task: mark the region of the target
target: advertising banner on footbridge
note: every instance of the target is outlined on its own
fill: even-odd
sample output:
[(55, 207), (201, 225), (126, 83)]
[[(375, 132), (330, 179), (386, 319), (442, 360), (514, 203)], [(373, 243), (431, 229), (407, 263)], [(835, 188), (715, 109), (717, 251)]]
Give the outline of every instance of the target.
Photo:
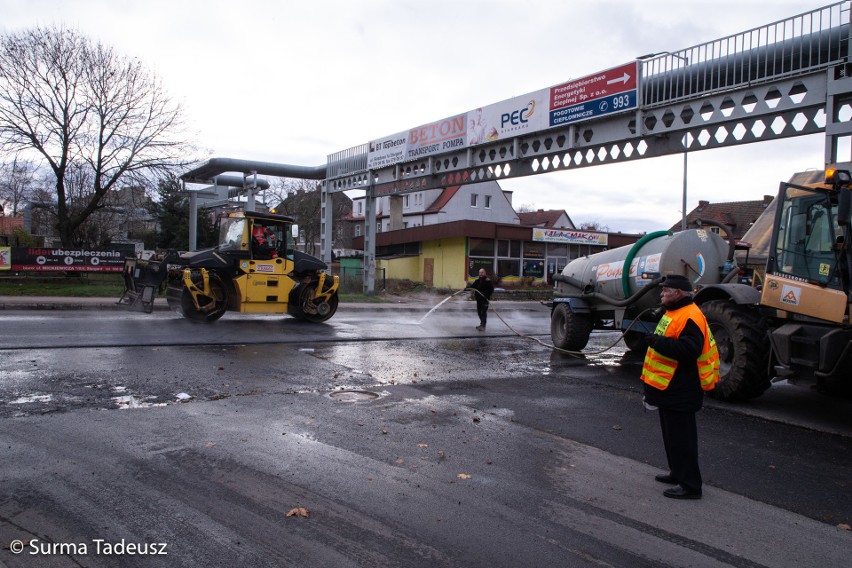
[(554, 127), (563, 126), (637, 108), (638, 61), (623, 65), (476, 109), (388, 136), (370, 141), (367, 169), (379, 169), (399, 163), (408, 162), (461, 149), (534, 133)]

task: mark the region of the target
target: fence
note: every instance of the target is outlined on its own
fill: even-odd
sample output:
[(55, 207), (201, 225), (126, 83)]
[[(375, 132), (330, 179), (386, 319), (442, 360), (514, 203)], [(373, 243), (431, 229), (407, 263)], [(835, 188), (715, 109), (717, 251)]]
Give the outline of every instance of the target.
[[(364, 273), (364, 268), (341, 267), (339, 276), (340, 282), (340, 291), (344, 293), (363, 293)], [(374, 290), (378, 292), (386, 290), (386, 275), (384, 267), (375, 269)]]

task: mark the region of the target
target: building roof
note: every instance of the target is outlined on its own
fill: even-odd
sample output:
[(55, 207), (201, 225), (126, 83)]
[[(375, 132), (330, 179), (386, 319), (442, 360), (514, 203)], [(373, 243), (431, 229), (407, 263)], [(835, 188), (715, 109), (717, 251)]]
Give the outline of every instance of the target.
[[(731, 229), (732, 237), (736, 240), (740, 240), (743, 236), (773, 201), (774, 197), (766, 194), (762, 200), (713, 203), (706, 201), (699, 201), (699, 205), (688, 214), (686, 220), (687, 228), (711, 224), (707, 221), (721, 224)], [(682, 223), (678, 222), (669, 229), (673, 231), (681, 230)]]
[(443, 189), (442, 193), (439, 196), (423, 213), (426, 214), (430, 214), (440, 212), (449, 202), (455, 195), (461, 187), (459, 184), (455, 186), (449, 186)]
[[(534, 212), (521, 212), (517, 213), (521, 226), (548, 228), (574, 228), (572, 222), (564, 210), (546, 210), (540, 209)], [(556, 226), (563, 214), (568, 221), (569, 227)]]

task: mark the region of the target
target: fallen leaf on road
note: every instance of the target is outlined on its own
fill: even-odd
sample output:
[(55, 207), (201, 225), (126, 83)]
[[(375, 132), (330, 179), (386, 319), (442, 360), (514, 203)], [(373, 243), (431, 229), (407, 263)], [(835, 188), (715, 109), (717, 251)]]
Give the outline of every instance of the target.
[(417, 446), (417, 447), (422, 448), (427, 448), (428, 446), (428, 444), (423, 443), (419, 443)]
[(310, 512), (306, 509), (302, 507), (297, 507), (299, 508), (294, 508), (287, 512), (286, 515), (288, 517), (298, 516), (299, 517), (307, 518), (310, 516)]
[(457, 475), (457, 478), (462, 479), (471, 479), (472, 477), (472, 475), (463, 473), (461, 473)]
[(849, 531), (852, 531), (852, 526), (849, 526), (851, 525), (844, 523), (842, 523), (837, 525), (838, 528)]

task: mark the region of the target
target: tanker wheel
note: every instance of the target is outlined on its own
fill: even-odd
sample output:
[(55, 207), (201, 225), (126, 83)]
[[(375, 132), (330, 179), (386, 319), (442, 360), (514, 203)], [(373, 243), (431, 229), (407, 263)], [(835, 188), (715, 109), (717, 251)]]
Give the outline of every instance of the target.
[(316, 292), (316, 286), (309, 286), (302, 291), (299, 298), (299, 303), (302, 313), (301, 319), (314, 323), (320, 323), (329, 319), (335, 314), (338, 307), (339, 299), (337, 293), (333, 294), (328, 301), (317, 304), (313, 302)]
[(623, 338), (625, 344), (630, 351), (641, 352), (646, 352), (648, 344), (645, 338), (645, 333), (633, 331), (628, 331)]
[(580, 351), (587, 345), (592, 329), (592, 322), (589, 314), (577, 314), (572, 312), (566, 303), (559, 303), (553, 310), (551, 321), (551, 335), (554, 346), (560, 349), (571, 351)]
[(832, 380), (826, 379), (818, 380), (817, 385), (817, 390), (822, 393), (833, 397), (844, 398), (852, 398), (852, 382), (851, 384), (846, 376), (841, 378), (833, 378)]
[(714, 300), (701, 305), (700, 307), (706, 318), (710, 329), (715, 339), (720, 359), (720, 380), (708, 394), (716, 399), (732, 401), (750, 399), (760, 396), (770, 385), (770, 377), (768, 372), (769, 346), (765, 321), (757, 314), (726, 300)]
[(170, 306), (186, 318), (193, 322), (211, 323), (217, 320), (226, 312), (227, 300), (225, 288), (220, 279), (216, 275), (211, 275), (209, 279), (209, 284), (212, 296), (208, 297), (200, 296), (198, 299), (200, 309), (196, 308), (191, 293), (184, 287), (182, 287), (179, 302), (170, 302)]

